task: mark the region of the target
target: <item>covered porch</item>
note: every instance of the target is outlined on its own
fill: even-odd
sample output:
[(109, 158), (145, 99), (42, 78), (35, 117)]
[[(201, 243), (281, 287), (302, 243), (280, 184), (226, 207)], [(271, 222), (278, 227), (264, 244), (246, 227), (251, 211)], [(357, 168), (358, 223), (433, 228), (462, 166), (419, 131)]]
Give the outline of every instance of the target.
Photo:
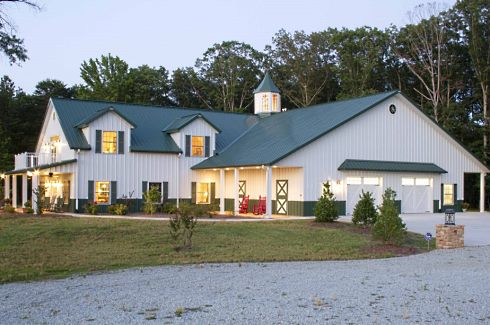
[(299, 167), (271, 166), (259, 165), (261, 166), (248, 166), (215, 168), (201, 171), (208, 173), (213, 170), (215, 176), (216, 188), (215, 202), (219, 204), (219, 211), (221, 215), (231, 214), (238, 216), (249, 218), (283, 218), (289, 216), (303, 216), (303, 191), (304, 187), (303, 178), (303, 168)]
[(76, 185), (76, 159), (56, 163), (41, 165), (10, 171), (1, 175), (4, 181), (4, 193), (5, 199), (11, 200), (12, 206), (17, 209), (24, 208), (29, 201), (33, 209), (36, 209), (38, 203), (36, 199), (36, 191), (39, 185), (44, 187), (43, 204), (43, 210), (60, 212), (65, 211), (74, 211), (76, 203)]

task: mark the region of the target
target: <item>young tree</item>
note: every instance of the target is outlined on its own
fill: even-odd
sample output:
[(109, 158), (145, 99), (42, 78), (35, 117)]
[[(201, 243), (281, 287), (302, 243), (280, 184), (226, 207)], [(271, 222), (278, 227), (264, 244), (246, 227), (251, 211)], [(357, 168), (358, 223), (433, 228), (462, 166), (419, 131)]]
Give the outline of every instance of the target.
[(352, 221), (354, 224), (371, 225), (375, 223), (377, 218), (377, 214), (376, 209), (374, 205), (374, 198), (371, 192), (364, 192), (363, 190), (361, 196), (360, 194), (360, 199), (357, 203), (354, 209), (353, 214)]
[(396, 192), (390, 188), (387, 188), (383, 195), (383, 200), (381, 206), (379, 206), (379, 213), (372, 229), (373, 235), (374, 238), (395, 244), (400, 244), (406, 236), (406, 227), (399, 216), (397, 207), (395, 203)]
[(330, 189), (330, 183), (326, 181), (323, 185), (323, 193), (316, 204), (314, 208), (315, 221), (320, 222), (332, 222), (338, 219), (338, 214), (337, 210), (335, 206), (335, 198), (333, 194)]

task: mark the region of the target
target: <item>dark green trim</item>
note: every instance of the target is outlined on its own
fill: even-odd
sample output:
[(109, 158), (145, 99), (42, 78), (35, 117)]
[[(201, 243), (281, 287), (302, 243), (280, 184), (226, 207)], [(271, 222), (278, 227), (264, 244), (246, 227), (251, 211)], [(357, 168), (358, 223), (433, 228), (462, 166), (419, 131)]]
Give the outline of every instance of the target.
[(118, 154), (124, 154), (124, 150), (125, 142), (124, 136), (125, 132), (123, 131), (118, 131)]
[[(304, 201), (303, 204), (303, 212), (302, 216), (314, 216), (314, 208), (317, 202), (318, 201)], [(345, 216), (346, 214), (346, 201), (337, 201), (337, 199), (334, 203), (337, 210), (338, 215), (341, 216)]]
[(178, 154), (183, 152), (179, 149), (171, 150), (162, 150), (154, 149), (156, 150), (142, 149), (134, 146), (130, 146), (130, 151), (133, 152), (152, 153), (159, 153)]
[[(234, 199), (231, 199), (225, 198), (225, 211), (229, 211), (233, 212), (234, 210)], [(249, 203), (249, 207), (250, 209), (250, 205)]]
[(38, 170), (42, 170), (60, 166), (77, 162), (77, 159), (69, 159), (71, 160), (66, 160), (50, 164), (39, 165), (35, 167), (26, 168), (22, 169), (9, 171), (4, 174), (6, 175), (20, 174), (22, 173), (30, 171)]
[(100, 130), (96, 130), (96, 137), (95, 141), (96, 141), (95, 149), (95, 153), (101, 153), (102, 141), (102, 131)]
[(433, 200), (433, 213), (436, 213), (440, 211), (439, 206), (439, 200)]
[(288, 201), (288, 215), (295, 216), (305, 216), (304, 211), (304, 202), (300, 201)]

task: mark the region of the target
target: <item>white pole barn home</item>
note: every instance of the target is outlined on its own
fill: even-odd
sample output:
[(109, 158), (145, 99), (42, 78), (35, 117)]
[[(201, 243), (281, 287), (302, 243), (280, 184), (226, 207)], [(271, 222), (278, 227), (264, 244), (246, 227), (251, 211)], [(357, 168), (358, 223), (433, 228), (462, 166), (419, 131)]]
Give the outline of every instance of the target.
[(103, 209), (127, 197), (131, 198), (133, 211), (141, 209), (143, 193), (153, 186), (158, 186), (164, 200), (176, 203), (219, 204), (221, 212), (230, 211), (237, 213), (243, 197), (249, 197), (249, 212), (265, 197), (264, 215), (278, 214), (300, 216), (310, 216), (321, 193), (323, 182), (330, 182), (337, 201), (339, 214), (351, 214), (362, 190), (373, 192), (378, 205), (383, 191), (391, 186), (396, 192), (401, 213), (417, 213), (436, 212), (449, 208), (460, 209), (464, 194), (464, 173), (480, 174), (480, 211), (484, 210), (485, 178), (488, 168), (398, 91), (389, 92), (286, 111), (282, 110), (280, 93), (267, 73), (255, 92), (255, 114), (240, 114), (198, 109), (147, 106), (110, 102), (53, 98), (50, 102), (35, 152), (15, 156), (15, 169), (4, 173), (6, 189), (5, 194), (17, 208), (33, 197), (32, 191), (39, 183), (46, 187), (46, 202), (60, 206), (63, 210), (82, 212), (87, 202), (95, 202)]

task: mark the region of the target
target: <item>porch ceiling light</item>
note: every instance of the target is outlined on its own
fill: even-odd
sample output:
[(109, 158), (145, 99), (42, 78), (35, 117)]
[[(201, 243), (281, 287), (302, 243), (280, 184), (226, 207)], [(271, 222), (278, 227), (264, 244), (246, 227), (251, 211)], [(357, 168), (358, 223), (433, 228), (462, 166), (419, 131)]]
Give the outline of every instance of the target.
[(40, 170), (36, 169), (37, 170), (34, 170), (33, 174), (35, 175), (39, 175), (40, 174)]
[(31, 171), (27, 171), (27, 175), (28, 177), (32, 177), (33, 173)]
[(1, 175), (0, 173), (0, 178), (3, 179), (5, 179), (5, 175), (3, 172)]

